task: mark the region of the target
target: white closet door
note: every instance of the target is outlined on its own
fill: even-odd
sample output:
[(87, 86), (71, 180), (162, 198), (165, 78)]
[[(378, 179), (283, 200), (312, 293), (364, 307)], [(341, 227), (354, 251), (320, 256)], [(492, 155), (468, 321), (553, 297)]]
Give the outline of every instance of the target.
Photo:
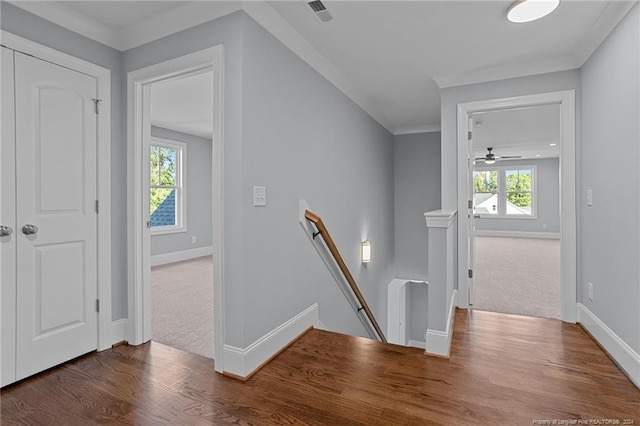
[(0, 237), (0, 279), (1, 321), (1, 354), (0, 387), (15, 381), (16, 354), (15, 350), (16, 324), (15, 320), (16, 308), (16, 240), (16, 236), (15, 174), (15, 153), (14, 102), (13, 51), (3, 47), (2, 54), (1, 87), (2, 117), (2, 130), (0, 146), (0, 226), (9, 227), (4, 232), (12, 231), (11, 235)]
[[(97, 349), (97, 238), (96, 233), (97, 219), (94, 207), (96, 196), (96, 164), (97, 120), (93, 100), (96, 96), (97, 82), (93, 77), (16, 52), (15, 57), (17, 224), (17, 297), (16, 376), (18, 380), (93, 350)], [(24, 227), (36, 226), (30, 231)]]

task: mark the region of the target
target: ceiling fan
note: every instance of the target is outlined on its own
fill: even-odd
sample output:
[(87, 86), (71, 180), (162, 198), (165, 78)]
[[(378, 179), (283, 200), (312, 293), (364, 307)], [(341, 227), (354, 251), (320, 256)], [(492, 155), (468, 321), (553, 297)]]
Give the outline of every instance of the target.
[(484, 160), (485, 164), (491, 164), (495, 163), (496, 160), (501, 159), (518, 159), (522, 157), (520, 156), (497, 156), (492, 152), (493, 148), (492, 147), (488, 147), (487, 149), (488, 153), (483, 157), (478, 157), (474, 159), (477, 160)]

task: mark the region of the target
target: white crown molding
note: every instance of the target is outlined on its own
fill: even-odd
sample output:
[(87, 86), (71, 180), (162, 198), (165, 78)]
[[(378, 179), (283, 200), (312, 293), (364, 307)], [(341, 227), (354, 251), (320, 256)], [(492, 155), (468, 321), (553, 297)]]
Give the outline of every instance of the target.
[(507, 79), (568, 70), (579, 68), (582, 64), (579, 59), (572, 55), (566, 55), (527, 62), (523, 62), (497, 66), (474, 69), (457, 74), (433, 78), (440, 89)]
[(394, 128), (389, 119), (382, 114), (346, 77), (310, 43), (297, 32), (284, 18), (265, 2), (259, 1), (244, 1), (243, 10), (283, 44), (341, 91), (387, 130), (392, 133)]
[(242, 2), (226, 2), (196, 1), (178, 8), (170, 10), (122, 30), (120, 34), (120, 39), (118, 49), (122, 51), (128, 50), (133, 48), (192, 27), (230, 14), (242, 9)]
[(441, 131), (441, 127), (440, 123), (436, 123), (438, 124), (425, 125), (397, 128), (394, 133), (395, 136), (403, 135), (424, 133), (439, 132)]
[(239, 10), (243, 10), (276, 38), (359, 106), (392, 134), (394, 127), (390, 121), (350, 81), (309, 42), (305, 39), (279, 14), (265, 2), (259, 1), (216, 2), (200, 1), (176, 8), (118, 31), (54, 2), (10, 1), (14, 5), (42, 18), (120, 51), (124, 51), (194, 26), (229, 14)]
[(37, 16), (110, 47), (120, 50), (118, 47), (120, 38), (117, 32), (108, 26), (86, 16), (78, 13), (56, 2), (36, 1), (9, 1), (7, 2), (13, 5)]
[(620, 22), (638, 0), (630, 1), (610, 1), (597, 20), (572, 54), (525, 62), (475, 69), (456, 74), (437, 77), (433, 78), (440, 89), (466, 85), (534, 75), (580, 68)]
[(607, 5), (599, 18), (589, 30), (574, 53), (581, 67), (589, 58), (638, 1), (638, 0), (631, 1), (610, 1)]

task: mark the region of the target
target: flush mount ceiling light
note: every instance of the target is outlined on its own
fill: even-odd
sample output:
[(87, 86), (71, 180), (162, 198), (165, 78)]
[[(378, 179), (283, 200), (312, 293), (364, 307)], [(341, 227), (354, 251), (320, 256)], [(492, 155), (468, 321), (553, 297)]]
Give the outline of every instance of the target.
[(548, 15), (558, 7), (560, 0), (519, 0), (512, 4), (507, 11), (507, 18), (510, 22), (517, 23), (524, 23), (536, 20)]

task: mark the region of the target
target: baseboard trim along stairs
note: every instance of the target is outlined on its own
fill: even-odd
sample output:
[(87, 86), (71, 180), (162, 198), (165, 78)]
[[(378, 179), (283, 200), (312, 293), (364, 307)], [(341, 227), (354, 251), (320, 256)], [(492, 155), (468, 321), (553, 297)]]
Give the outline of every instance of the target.
[(264, 365), (313, 327), (321, 326), (319, 321), (318, 304), (316, 303), (257, 340), (246, 348), (240, 348), (224, 344), (224, 374), (240, 380), (247, 380)]

